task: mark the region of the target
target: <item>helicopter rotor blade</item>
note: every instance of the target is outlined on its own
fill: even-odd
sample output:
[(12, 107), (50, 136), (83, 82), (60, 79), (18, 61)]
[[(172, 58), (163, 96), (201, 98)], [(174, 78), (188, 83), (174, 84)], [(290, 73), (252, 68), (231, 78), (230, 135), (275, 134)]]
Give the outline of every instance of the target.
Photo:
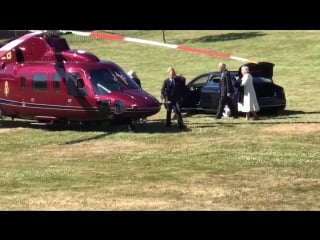
[(4, 59), (2, 58), (6, 56), (6, 54), (19, 45), (26, 40), (32, 37), (40, 34), (44, 32), (42, 31), (35, 31), (30, 33), (29, 33), (19, 37), (9, 42), (0, 48), (0, 59)]
[(59, 30), (60, 32), (65, 33), (71, 33), (77, 35), (84, 36), (97, 39), (109, 40), (120, 41), (124, 41), (142, 44), (152, 45), (156, 46), (165, 47), (195, 54), (205, 55), (218, 58), (230, 59), (245, 62), (251, 62), (256, 63), (256, 61), (241, 57), (212, 50), (196, 48), (183, 45), (180, 45), (164, 43), (156, 41), (142, 39), (127, 37), (124, 36), (107, 33), (97, 32), (92, 31), (90, 32), (83, 31), (65, 30)]

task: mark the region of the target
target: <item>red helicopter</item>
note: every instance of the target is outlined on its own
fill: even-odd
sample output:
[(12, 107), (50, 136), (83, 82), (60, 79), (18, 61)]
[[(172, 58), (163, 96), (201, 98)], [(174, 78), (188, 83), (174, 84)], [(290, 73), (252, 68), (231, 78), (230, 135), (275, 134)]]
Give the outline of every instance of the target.
[(79, 122), (84, 123), (113, 121), (126, 122), (132, 128), (137, 120), (156, 114), (161, 110), (161, 104), (157, 99), (139, 87), (127, 74), (123, 69), (114, 62), (101, 60), (92, 53), (80, 50), (71, 50), (65, 38), (56, 33), (39, 31), (29, 33), (20, 37), (0, 43), (0, 107), (1, 115), (13, 118), (36, 120), (40, 124), (52, 124), (58, 122)]

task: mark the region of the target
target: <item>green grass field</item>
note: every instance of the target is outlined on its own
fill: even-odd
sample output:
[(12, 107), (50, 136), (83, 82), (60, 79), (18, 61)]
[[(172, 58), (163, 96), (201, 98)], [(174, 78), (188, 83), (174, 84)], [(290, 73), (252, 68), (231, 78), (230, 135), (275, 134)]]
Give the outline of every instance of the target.
[[(275, 63), (274, 81), (286, 88), (287, 108), (277, 115), (263, 116), (257, 121), (246, 121), (242, 118), (215, 120), (212, 114), (201, 114), (183, 117), (188, 129), (182, 132), (164, 127), (165, 109), (148, 118), (147, 123), (139, 125), (136, 133), (129, 133), (125, 125), (91, 129), (71, 127), (67, 128), (43, 128), (31, 126), (28, 121), (6, 119), (0, 120), (0, 210), (320, 210), (320, 106), (318, 102), (320, 98), (320, 56), (320, 31), (239, 31), (192, 31), (171, 31), (165, 31), (167, 42), (216, 51), (257, 61), (269, 61)], [(141, 79), (143, 88), (160, 99), (160, 90), (163, 79), (167, 77), (166, 69), (173, 65), (179, 74), (183, 74), (188, 80), (203, 72), (217, 70), (217, 63), (224, 60), (229, 70), (238, 69), (242, 62), (199, 55), (162, 47), (132, 43), (90, 39), (83, 37), (67, 35), (71, 48), (86, 50), (96, 54), (100, 59), (111, 60), (119, 64), (124, 70), (135, 69)], [(113, 31), (119, 34), (127, 34), (131, 37), (162, 41), (162, 31)]]

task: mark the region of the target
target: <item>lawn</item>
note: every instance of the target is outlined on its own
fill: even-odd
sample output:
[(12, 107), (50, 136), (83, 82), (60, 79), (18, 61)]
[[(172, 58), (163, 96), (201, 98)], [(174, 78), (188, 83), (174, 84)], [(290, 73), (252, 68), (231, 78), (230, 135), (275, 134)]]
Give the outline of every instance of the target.
[[(165, 111), (163, 107), (159, 113), (148, 118), (146, 124), (140, 124), (135, 133), (128, 132), (125, 125), (108, 126), (92, 129), (71, 126), (56, 128), (35, 126), (24, 120), (5, 118), (0, 121), (0, 210), (320, 210), (320, 154), (318, 149), (320, 142), (320, 107), (318, 103), (320, 94), (319, 71), (320, 31), (261, 31), (183, 30), (177, 31), (169, 30), (164, 32), (168, 43), (215, 51), (258, 61), (275, 62), (274, 81), (286, 89), (287, 108), (278, 114), (261, 116), (258, 121), (246, 121), (242, 118), (217, 120), (210, 114), (183, 115), (187, 130), (182, 132), (176, 130), (175, 125), (170, 129), (165, 128)], [(71, 48), (90, 51), (102, 59), (117, 62), (124, 70), (135, 69), (142, 82), (142, 87), (160, 100), (160, 90), (162, 82), (167, 76), (166, 69), (173, 65), (179, 74), (183, 74), (189, 80), (200, 73), (216, 70), (219, 62), (224, 60), (229, 70), (237, 69), (243, 62), (191, 53), (163, 47), (135, 43), (92, 39), (66, 34)], [(162, 31), (123, 31), (110, 32), (126, 36), (162, 42)]]

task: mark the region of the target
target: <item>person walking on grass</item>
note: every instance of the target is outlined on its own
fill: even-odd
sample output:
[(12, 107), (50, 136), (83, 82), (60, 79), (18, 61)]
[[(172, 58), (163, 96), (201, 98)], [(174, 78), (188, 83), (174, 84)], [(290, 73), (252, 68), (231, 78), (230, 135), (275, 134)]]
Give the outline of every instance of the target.
[(167, 71), (169, 75), (168, 78), (163, 81), (163, 84), (161, 90), (161, 95), (165, 102), (166, 110), (166, 127), (170, 127), (171, 125), (171, 115), (172, 109), (176, 115), (179, 128), (182, 129), (185, 127), (183, 121), (181, 111), (181, 104), (183, 99), (185, 88), (185, 82), (182, 78), (177, 76), (174, 68), (173, 67), (169, 67)]
[(255, 120), (259, 119), (258, 118), (257, 113), (260, 109), (259, 103), (258, 103), (253, 83), (253, 78), (249, 71), (249, 67), (247, 66), (242, 66), (241, 69), (241, 76), (242, 74), (241, 82), (240, 86), (243, 86), (243, 102), (239, 102), (238, 105), (238, 111), (244, 112), (245, 114), (245, 119), (249, 121), (251, 114), (253, 118)]
[(220, 96), (219, 103), (216, 115), (215, 116), (216, 119), (220, 119), (222, 116), (225, 107), (227, 104), (229, 108), (233, 117), (234, 118), (238, 118), (238, 112), (234, 104), (233, 99), (234, 90), (230, 72), (227, 70), (226, 65), (225, 63), (220, 62), (218, 65), (219, 68), (221, 73), (220, 88)]

